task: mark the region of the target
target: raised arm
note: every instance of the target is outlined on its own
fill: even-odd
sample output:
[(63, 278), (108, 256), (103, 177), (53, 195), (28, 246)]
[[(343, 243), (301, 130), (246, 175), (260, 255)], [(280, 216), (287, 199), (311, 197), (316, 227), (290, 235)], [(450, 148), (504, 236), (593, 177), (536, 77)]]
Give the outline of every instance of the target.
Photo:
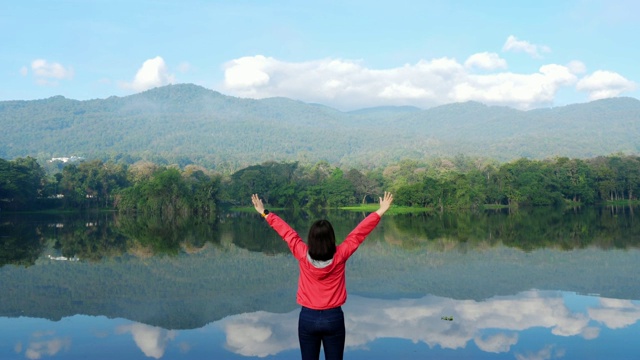
[(393, 195), (389, 192), (385, 192), (383, 197), (379, 198), (380, 206), (378, 210), (368, 216), (362, 221), (358, 225), (346, 238), (344, 242), (338, 247), (346, 259), (352, 255), (371, 232), (378, 224), (382, 216), (389, 208), (393, 200)]
[(296, 231), (292, 228), (283, 220), (280, 217), (265, 210), (263, 203), (257, 194), (253, 194), (251, 198), (255, 210), (265, 218), (267, 222), (287, 244), (294, 256), (299, 259), (304, 258), (307, 252), (307, 245), (302, 240)]

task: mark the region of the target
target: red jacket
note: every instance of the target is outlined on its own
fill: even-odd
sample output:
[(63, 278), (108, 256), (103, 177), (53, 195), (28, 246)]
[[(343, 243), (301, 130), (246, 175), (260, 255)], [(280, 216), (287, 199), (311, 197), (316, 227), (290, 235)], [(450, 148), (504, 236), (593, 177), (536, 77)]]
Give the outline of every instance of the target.
[(345, 283), (345, 264), (348, 259), (376, 226), (380, 220), (380, 216), (374, 212), (365, 218), (346, 238), (341, 244), (336, 247), (336, 252), (332, 260), (324, 262), (316, 262), (315, 266), (307, 255), (308, 249), (296, 231), (291, 228), (286, 222), (272, 212), (267, 217), (267, 222), (287, 243), (294, 256), (298, 261), (300, 269), (297, 296), (297, 303), (308, 308), (319, 310), (334, 308), (343, 305), (346, 301), (347, 295)]

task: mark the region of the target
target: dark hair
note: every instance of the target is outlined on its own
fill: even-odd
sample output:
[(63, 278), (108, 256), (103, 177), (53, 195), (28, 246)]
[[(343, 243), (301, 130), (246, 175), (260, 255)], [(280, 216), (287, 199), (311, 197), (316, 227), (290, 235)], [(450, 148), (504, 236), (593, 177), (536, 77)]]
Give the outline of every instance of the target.
[(314, 260), (324, 261), (332, 259), (336, 251), (335, 237), (334, 230), (329, 221), (325, 220), (319, 220), (313, 223), (309, 231), (308, 240), (308, 255)]

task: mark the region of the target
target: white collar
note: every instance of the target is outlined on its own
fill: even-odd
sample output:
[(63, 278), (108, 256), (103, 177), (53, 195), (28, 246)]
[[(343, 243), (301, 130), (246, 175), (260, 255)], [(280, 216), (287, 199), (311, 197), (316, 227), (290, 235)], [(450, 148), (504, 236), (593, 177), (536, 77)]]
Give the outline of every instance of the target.
[(316, 268), (321, 269), (326, 267), (332, 264), (333, 260), (333, 258), (325, 261), (312, 259), (309, 254), (308, 252), (307, 254), (307, 260)]

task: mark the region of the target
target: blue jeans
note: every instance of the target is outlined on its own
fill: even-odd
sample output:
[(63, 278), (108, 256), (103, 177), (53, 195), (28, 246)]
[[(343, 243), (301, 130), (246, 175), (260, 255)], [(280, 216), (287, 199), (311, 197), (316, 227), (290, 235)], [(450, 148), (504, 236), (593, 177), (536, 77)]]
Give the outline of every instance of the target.
[(298, 327), (298, 334), (302, 358), (304, 360), (319, 360), (321, 344), (323, 346), (326, 360), (343, 359), (343, 355), (345, 342), (345, 328), (343, 311), (340, 307), (324, 310), (316, 310), (302, 307), (300, 313)]

